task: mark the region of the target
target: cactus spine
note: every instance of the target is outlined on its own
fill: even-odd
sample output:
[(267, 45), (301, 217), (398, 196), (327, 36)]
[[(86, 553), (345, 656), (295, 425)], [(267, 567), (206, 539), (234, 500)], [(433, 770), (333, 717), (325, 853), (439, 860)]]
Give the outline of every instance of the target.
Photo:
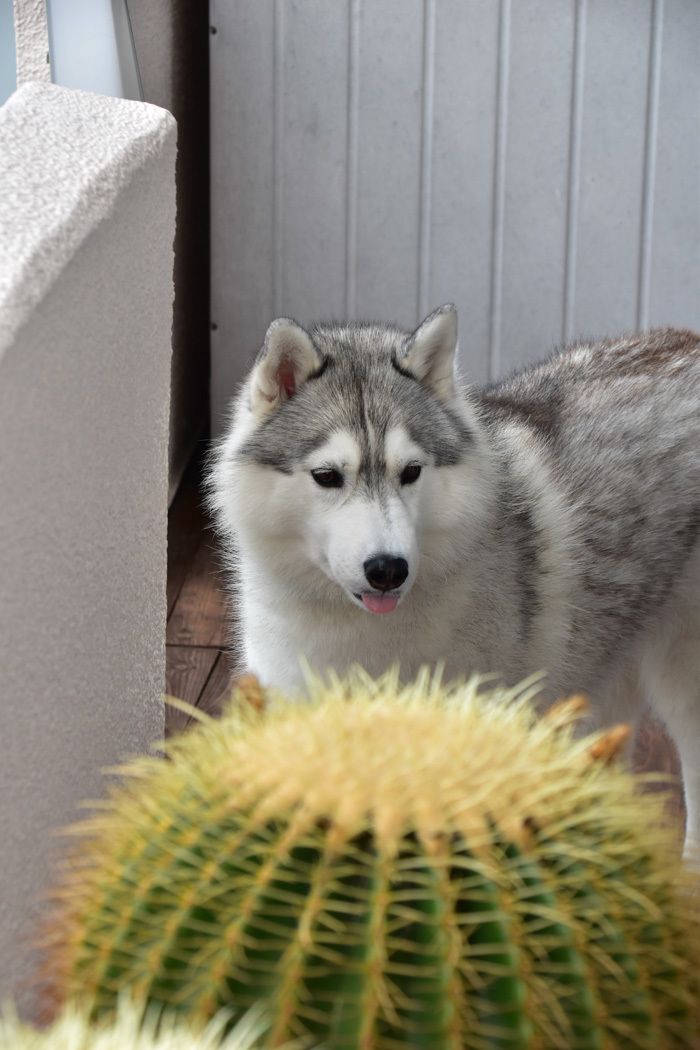
[(158, 1010), (144, 1017), (143, 1004), (132, 1003), (127, 997), (121, 997), (113, 1017), (100, 1023), (90, 1022), (89, 1011), (75, 1003), (71, 1003), (53, 1025), (42, 1031), (20, 1021), (9, 1009), (0, 1019), (0, 1050), (257, 1050), (266, 1026), (264, 1018), (254, 1012), (238, 1023), (222, 1042), (222, 1036), (226, 1023), (225, 1016), (216, 1018), (205, 1026), (200, 1023), (186, 1023), (174, 1015), (162, 1016)]
[(647, 1050), (695, 1047), (700, 1026), (700, 940), (697, 908), (655, 800), (634, 794), (635, 778), (603, 760), (614, 736), (572, 740), (570, 704), (538, 720), (529, 703), (533, 690), (479, 692), (476, 682), (447, 689), (426, 674), (404, 689), (392, 673), (375, 683), (359, 673), (350, 681), (312, 684), (309, 704), (232, 705), (221, 722), (208, 722), (170, 745), (170, 762), (144, 758), (125, 768), (125, 784), (83, 825), (58, 895), (46, 965), (57, 999), (88, 993), (102, 1010), (111, 1008), (121, 990), (205, 1019), (224, 1006), (238, 1013), (261, 1001), (272, 1018), (271, 1046), (304, 1036), (332, 1050), (488, 1050), (636, 1048)]

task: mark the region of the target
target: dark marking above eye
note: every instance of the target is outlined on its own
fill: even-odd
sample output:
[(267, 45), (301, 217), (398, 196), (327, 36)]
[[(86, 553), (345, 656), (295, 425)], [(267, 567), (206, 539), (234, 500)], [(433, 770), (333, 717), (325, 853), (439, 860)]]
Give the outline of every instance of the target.
[(415, 482), (421, 474), (422, 468), (420, 464), (410, 464), (405, 467), (400, 476), (400, 483), (403, 485), (411, 484)]
[(326, 488), (340, 488), (343, 484), (343, 475), (338, 471), (332, 468), (321, 468), (311, 471), (311, 475), (314, 481), (320, 486)]

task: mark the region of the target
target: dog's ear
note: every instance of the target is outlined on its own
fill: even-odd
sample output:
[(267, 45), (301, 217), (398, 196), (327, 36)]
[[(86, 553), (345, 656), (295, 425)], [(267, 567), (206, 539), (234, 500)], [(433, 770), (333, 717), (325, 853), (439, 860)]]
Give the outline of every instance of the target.
[(406, 342), (400, 365), (433, 391), (440, 399), (449, 400), (455, 393), (454, 373), (457, 344), (457, 310), (450, 304), (446, 304), (433, 312), (424, 320)]
[(293, 397), (310, 375), (319, 369), (322, 364), (309, 334), (291, 319), (281, 318), (272, 322), (267, 331), (264, 344), (254, 372), (252, 386), (252, 401), (254, 410), (261, 416), (275, 410), (286, 400)]

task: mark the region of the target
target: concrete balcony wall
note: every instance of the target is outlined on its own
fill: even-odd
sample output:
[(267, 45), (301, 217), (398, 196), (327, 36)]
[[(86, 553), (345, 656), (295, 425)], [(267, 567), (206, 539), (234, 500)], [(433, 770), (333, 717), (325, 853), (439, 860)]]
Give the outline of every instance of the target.
[(154, 744), (163, 734), (168, 419), (173, 283), (175, 120), (165, 111), (152, 106), (72, 91), (47, 84), (27, 84), (0, 111), (0, 427), (0, 915), (0, 1002), (11, 996), (31, 1014), (33, 957), (27, 942), (39, 913), (49, 854), (57, 847), (51, 831), (76, 819), (76, 803), (103, 793), (101, 769)]

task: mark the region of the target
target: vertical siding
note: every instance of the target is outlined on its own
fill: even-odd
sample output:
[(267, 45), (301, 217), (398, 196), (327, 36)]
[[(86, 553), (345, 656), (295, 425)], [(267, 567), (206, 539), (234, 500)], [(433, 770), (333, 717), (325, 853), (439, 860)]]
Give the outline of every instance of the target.
[(650, 310), (651, 269), (654, 206), (658, 133), (661, 54), (664, 0), (652, 0), (652, 10), (649, 53), (649, 72), (648, 76), (643, 181), (643, 193), (637, 298), (636, 326), (640, 328), (648, 327)]
[(357, 250), (359, 179), (359, 92), (361, 29), (362, 0), (349, 0), (347, 37), (348, 65), (347, 98), (347, 138), (345, 230), (346, 241), (345, 246), (345, 319), (354, 320), (357, 316)]
[(665, 0), (661, 27), (658, 116), (651, 230), (651, 255), (649, 281), (649, 324), (665, 323), (671, 318), (675, 323), (700, 328), (700, 119), (697, 101), (700, 96), (700, 3), (687, 0)]
[(278, 278), (278, 203), (280, 181), (275, 182), (275, 91), (276, 69), (274, 44), (275, 12), (273, 0), (210, 0), (211, 25), (217, 31), (211, 35), (212, 108), (211, 165), (212, 330), (211, 335), (211, 405), (213, 430), (219, 427), (225, 406), (261, 343), (267, 324), (277, 312), (275, 284)]
[(431, 252), (428, 297), (431, 306), (454, 301), (460, 308), (460, 346), (462, 370), (475, 382), (488, 378), (491, 312), (491, 275), (495, 146), (494, 114), (497, 102), (498, 74), (499, 4), (473, 0), (437, 0), (435, 28), (433, 162), (431, 185)]
[(490, 312), (488, 358), (488, 373), (490, 378), (500, 373), (504, 256), (506, 189), (506, 154), (507, 146), (510, 61), (511, 0), (500, 0), (499, 35), (496, 59), (497, 77), (496, 105), (493, 115), (495, 145), (493, 177)]
[(570, 115), (568, 133), (568, 169), (564, 277), (564, 284), (562, 308), (562, 341), (566, 343), (575, 339), (576, 271), (579, 218), (581, 164), (581, 146), (586, 38), (587, 0), (575, 0), (575, 14), (571, 77)]
[(550, 0), (533, 0), (525, 4), (516, 2), (512, 4), (510, 62), (505, 160), (505, 192), (502, 294), (500, 309), (500, 354), (493, 367), (496, 374), (514, 366), (525, 357), (536, 357), (562, 340), (566, 263), (566, 246), (572, 81), (575, 20), (575, 5), (569, 1), (553, 5)]
[(306, 323), (319, 318), (381, 318), (412, 326), (431, 308), (454, 300), (459, 312), (462, 368), (479, 382), (538, 356), (567, 339), (659, 323), (700, 324), (700, 4), (695, 0), (332, 0), (211, 0), (212, 86), (213, 336), (212, 403), (216, 430), (223, 407), (258, 347), (271, 317), (284, 312)]
[(420, 239), (422, 82), (423, 78), (423, 0), (363, 0), (360, 32), (359, 91), (358, 221), (357, 236), (356, 313), (360, 317), (398, 321), (411, 325), (416, 321)]
[(325, 0), (307, 0), (291, 3), (287, 0), (276, 0), (276, 88), (275, 133), (278, 141), (275, 177), (278, 189), (276, 306), (275, 314), (300, 314), (305, 318), (343, 315), (345, 307), (345, 213), (347, 146), (347, 94), (348, 62), (346, 5)]
[(419, 210), (419, 262), (416, 324), (431, 310), (430, 298), (432, 199), (432, 185), (434, 133), (435, 57), (436, 10), (437, 0), (425, 0), (424, 7), (421, 131), (421, 176)]
[(642, 230), (643, 195), (652, 0), (589, 0), (586, 31), (586, 47), (583, 84), (581, 156), (574, 331), (586, 333), (611, 332), (634, 328), (637, 319), (639, 260)]

